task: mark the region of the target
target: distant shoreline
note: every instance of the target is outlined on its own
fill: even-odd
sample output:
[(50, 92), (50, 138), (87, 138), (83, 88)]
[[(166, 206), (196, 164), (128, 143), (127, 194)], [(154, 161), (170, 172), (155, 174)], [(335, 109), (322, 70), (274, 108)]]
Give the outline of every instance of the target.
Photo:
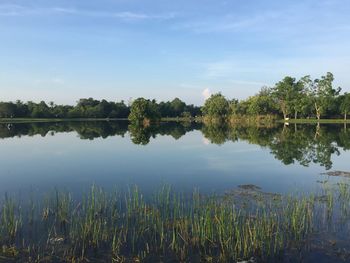
[(59, 122), (78, 121), (126, 121), (129, 119), (123, 118), (0, 118), (0, 123), (22, 123), (41, 122)]
[[(0, 118), (0, 123), (24, 123), (45, 122), (72, 122), (77, 121), (75, 122), (82, 121), (130, 121), (126, 118)], [(199, 118), (194, 118), (192, 119), (180, 117), (176, 117), (172, 118), (163, 118), (160, 120), (161, 122), (174, 121), (190, 121), (188, 122), (197, 121), (201, 121), (201, 119)]]
[(349, 120), (339, 119), (319, 119), (321, 120), (313, 119), (294, 119), (284, 120), (282, 119), (277, 121), (282, 123), (299, 124), (318, 124), (316, 123), (325, 124), (339, 124), (350, 123), (350, 118)]
[[(0, 123), (23, 123), (46, 122), (69, 122), (90, 121), (130, 121), (126, 118), (0, 118)], [(282, 119), (273, 121), (279, 123), (302, 124), (318, 124), (316, 123), (325, 124), (341, 124), (350, 123), (350, 118), (349, 120), (339, 119), (319, 119), (321, 120), (313, 119), (291, 119), (287, 120)], [(161, 118), (160, 121), (163, 122), (169, 122), (173, 121), (182, 122), (203, 122), (202, 118), (192, 118), (176, 117), (170, 118)]]

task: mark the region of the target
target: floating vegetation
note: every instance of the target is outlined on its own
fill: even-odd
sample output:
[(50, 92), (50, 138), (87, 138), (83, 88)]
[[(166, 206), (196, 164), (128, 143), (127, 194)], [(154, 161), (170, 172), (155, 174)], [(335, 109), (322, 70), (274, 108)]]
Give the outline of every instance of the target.
[(350, 177), (350, 172), (342, 171), (328, 171), (330, 172), (322, 173), (325, 175), (339, 177)]
[(239, 185), (238, 187), (242, 189), (249, 190), (260, 190), (262, 189), (258, 186), (251, 184), (247, 184), (245, 185)]
[[(335, 186), (325, 186), (321, 194), (324, 198), (296, 196), (266, 195), (256, 186), (241, 186), (237, 192), (220, 196), (205, 196), (196, 191), (190, 196), (173, 192), (170, 187), (165, 186), (154, 194), (152, 198), (145, 198), (136, 186), (125, 193), (120, 192), (108, 193), (95, 186), (79, 199), (73, 199), (71, 193), (56, 191), (39, 202), (21, 202), (7, 196), (2, 201), (0, 213), (0, 262), (7, 262), (195, 262), (279, 262), (291, 251), (305, 249), (305, 242), (325, 229), (332, 228), (331, 221), (335, 218), (347, 221), (349, 213), (350, 187), (343, 181)], [(256, 198), (247, 202), (246, 196), (236, 195), (244, 190), (256, 193)], [(334, 212), (336, 208), (340, 208), (340, 214)]]

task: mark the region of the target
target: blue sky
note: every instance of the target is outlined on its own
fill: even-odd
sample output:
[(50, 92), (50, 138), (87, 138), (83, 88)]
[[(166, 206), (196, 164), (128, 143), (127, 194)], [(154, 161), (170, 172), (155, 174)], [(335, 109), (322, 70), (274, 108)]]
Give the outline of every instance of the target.
[(329, 71), (334, 73), (337, 86), (341, 86), (344, 91), (350, 91), (350, 0), (316, 0), (292, 1), (252, 0), (246, 1), (230, 0), (179, 0), (175, 1), (157, 0), (0, 0), (0, 100), (13, 100), (17, 99), (38, 101), (43, 100), (70, 104), (83, 97), (105, 98), (109, 100), (125, 100), (141, 96), (163, 100), (179, 97), (189, 103), (202, 104), (206, 94), (220, 91), (230, 98), (244, 98), (255, 93), (264, 85), (272, 85), (286, 75), (298, 77), (309, 74), (315, 78)]

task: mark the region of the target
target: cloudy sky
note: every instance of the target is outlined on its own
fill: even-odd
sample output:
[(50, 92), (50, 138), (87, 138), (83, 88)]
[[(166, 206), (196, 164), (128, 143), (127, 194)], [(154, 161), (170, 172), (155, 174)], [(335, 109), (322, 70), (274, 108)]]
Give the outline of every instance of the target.
[(0, 0), (0, 100), (52, 100), (59, 103), (72, 103), (83, 97), (105, 98), (109, 100), (125, 100), (141, 96), (163, 100), (179, 97), (189, 103), (201, 104), (208, 94), (220, 91), (228, 97), (244, 98), (255, 93), (264, 85), (272, 85), (286, 75), (298, 77), (309, 74), (315, 78), (329, 71), (334, 73), (337, 85), (350, 92), (350, 0), (251, 0), (247, 1), (235, 0), (71, 0)]

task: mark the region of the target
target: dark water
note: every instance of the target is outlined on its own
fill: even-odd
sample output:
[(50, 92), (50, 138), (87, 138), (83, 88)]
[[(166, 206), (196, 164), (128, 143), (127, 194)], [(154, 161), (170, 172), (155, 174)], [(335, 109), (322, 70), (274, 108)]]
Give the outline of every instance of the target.
[(350, 129), (340, 125), (298, 125), (263, 127), (244, 127), (206, 126), (196, 123), (163, 123), (145, 128), (131, 125), (122, 122), (85, 122), (0, 124), (0, 174), (1, 178), (0, 193), (13, 192), (42, 191), (56, 187), (63, 187), (74, 192), (80, 192), (94, 183), (107, 188), (137, 184), (145, 191), (152, 191), (160, 185), (169, 184), (183, 191), (192, 191), (194, 187), (206, 192), (222, 192), (243, 184), (253, 184), (262, 187), (265, 191), (282, 193), (294, 191), (313, 192), (319, 185), (318, 181), (329, 180), (328, 176), (321, 174), (330, 171), (350, 171)]

